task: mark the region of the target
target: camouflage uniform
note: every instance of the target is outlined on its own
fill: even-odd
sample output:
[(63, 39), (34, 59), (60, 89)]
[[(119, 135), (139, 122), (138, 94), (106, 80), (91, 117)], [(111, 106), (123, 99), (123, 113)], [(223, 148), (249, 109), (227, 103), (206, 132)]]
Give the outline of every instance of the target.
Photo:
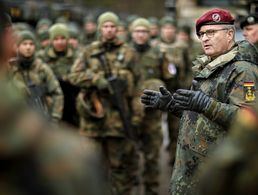
[(60, 120), (62, 116), (63, 110), (63, 94), (60, 86), (51, 69), (45, 64), (40, 60), (36, 58), (34, 58), (34, 59), (31, 63), (30, 67), (26, 69), (20, 66), (19, 62), (15, 61), (15, 63), (12, 63), (10, 67), (14, 79), (17, 80), (21, 81), (26, 86), (30, 85), (34, 85), (39, 87), (42, 89), (43, 97), (43, 101), (45, 104), (52, 119), (56, 120)]
[[(150, 46), (148, 38), (150, 38), (150, 22), (144, 18), (137, 18), (131, 25), (133, 42), (132, 44), (135, 50), (136, 55), (133, 68), (135, 80), (135, 87), (133, 103), (133, 118), (132, 122), (138, 131), (138, 143), (140, 146), (140, 150), (143, 152), (144, 164), (143, 180), (145, 187), (145, 195), (151, 195), (158, 194), (159, 178), (159, 153), (162, 142), (161, 119), (161, 112), (157, 110), (144, 110), (143, 106), (140, 102), (140, 96), (145, 88), (156, 90), (161, 86), (166, 84), (161, 80), (170, 76), (167, 66), (168, 66), (167, 60), (161, 60), (163, 57), (161, 52), (156, 48)], [(144, 42), (139, 41), (140, 36), (144, 36), (146, 38)], [(144, 35), (139, 34), (144, 32)]]
[[(194, 61), (198, 55), (200, 55), (204, 53), (202, 49), (200, 41), (197, 42), (197, 41), (192, 38), (192, 33), (191, 27), (187, 25), (182, 25), (184, 26), (179, 27), (177, 37), (178, 42), (180, 42), (180, 46), (181, 45), (187, 49), (188, 51), (189, 58), (190, 62)], [(182, 36), (184, 37), (186, 38), (182, 38)]]
[[(170, 74), (171, 79), (167, 79), (166, 78), (165, 83), (167, 87), (172, 93), (176, 91), (176, 89), (181, 88), (188, 88), (190, 85), (192, 78), (192, 74), (190, 62), (188, 57), (188, 52), (184, 45), (177, 42), (174, 42), (169, 44), (161, 41), (158, 47), (161, 51), (162, 52), (164, 57), (163, 58), (164, 60), (168, 60), (169, 65), (168, 66), (168, 71)], [(168, 146), (168, 150), (170, 154), (170, 164), (173, 165), (175, 157), (176, 146), (177, 142), (179, 122), (179, 119), (169, 112), (167, 116), (169, 136), (170, 142)]]
[(58, 128), (47, 123), (35, 113), (27, 109), (23, 96), (19, 92), (17, 84), (8, 80), (1, 78), (0, 87), (1, 92), (0, 97), (1, 113), (0, 117), (1, 125), (1, 133), (0, 140), (1, 144), (0, 155), (1, 164), (0, 187), (0, 194), (16, 195), (41, 194), (65, 195), (84, 194), (94, 195), (109, 194), (109, 189), (101, 168), (99, 161), (99, 152), (92, 150), (91, 143), (87, 142), (88, 146), (83, 149), (81, 143), (81, 139), (70, 132), (63, 131), (67, 128)]
[(209, 194), (213, 195), (218, 194), (233, 194), (237, 195), (244, 194), (257, 194), (258, 192), (257, 184), (258, 174), (258, 157), (257, 153), (258, 143), (258, 120), (257, 116), (258, 110), (257, 102), (255, 107), (251, 109), (244, 108), (240, 110), (231, 128), (228, 137), (218, 147), (205, 164), (200, 168), (200, 172), (197, 176), (200, 181), (199, 182), (197, 190), (200, 195), (205, 194)]
[[(85, 28), (80, 36), (80, 43), (84, 46), (90, 45), (92, 43), (97, 40), (97, 31), (93, 32), (87, 32)], [(87, 23), (91, 23), (96, 24), (95, 18), (93, 16), (89, 15), (84, 18), (84, 25), (87, 25)]]
[(75, 53), (73, 49), (69, 47), (67, 47), (67, 51), (61, 55), (59, 55), (55, 51), (52, 45), (46, 49), (41, 57), (41, 58), (45, 64), (46, 63), (53, 71), (58, 80), (63, 91), (64, 97), (64, 109), (62, 119), (63, 121), (67, 122), (72, 125), (77, 126), (78, 126), (78, 116), (75, 109), (75, 99), (77, 95), (78, 91), (78, 89), (72, 85), (70, 83), (68, 79), (67, 78), (70, 72), (72, 65), (73, 64), (76, 57)]
[(201, 114), (191, 111), (184, 111), (180, 123), (179, 134), (174, 168), (171, 180), (171, 194), (193, 194), (192, 189), (196, 182), (193, 178), (193, 174), (197, 171), (198, 167), (209, 153), (210, 148), (217, 144), (227, 133), (227, 128), (238, 110), (240, 106), (250, 105), (254, 101), (257, 94), (256, 87), (258, 83), (257, 54), (254, 49), (255, 48), (245, 41), (236, 43), (230, 51), (218, 57), (212, 62), (208, 56), (199, 57), (194, 63), (193, 72), (194, 70), (194, 77), (200, 84), (200, 88), (204, 93), (213, 98), (211, 103), (205, 112)]
[(159, 51), (154, 48), (148, 46), (144, 52), (136, 52), (136, 59), (134, 63), (134, 67), (135, 83), (136, 83), (134, 96), (133, 107), (133, 124), (137, 126), (138, 132), (138, 137), (140, 148), (143, 153), (144, 157), (144, 169), (143, 178), (145, 186), (145, 191), (146, 195), (153, 194), (158, 194), (159, 166), (158, 162), (159, 158), (159, 153), (162, 142), (161, 119), (161, 112), (156, 110), (144, 110), (143, 106), (140, 102), (140, 96), (144, 88), (158, 90), (159, 86), (164, 86), (164, 82), (161, 81), (163, 74), (161, 71), (160, 56)]
[[(126, 137), (124, 128), (117, 108), (112, 95), (112, 90), (105, 77), (104, 78), (105, 71), (98, 59), (90, 56), (104, 50), (106, 51), (104, 55), (109, 63), (112, 73), (121, 80), (123, 84), (121, 86), (123, 93), (121, 98), (126, 102), (126, 99), (130, 99), (132, 96), (133, 84), (133, 78), (132, 73), (127, 69), (133, 57), (133, 50), (126, 45), (117, 40), (116, 40), (111, 43), (102, 42), (98, 41), (93, 43), (88, 47), (85, 50), (75, 62), (72, 68), (72, 73), (69, 78), (74, 85), (81, 87), (81, 91), (78, 96), (77, 107), (80, 117), (80, 134), (93, 139), (98, 146), (103, 152), (106, 158), (107, 165), (111, 171), (111, 178), (114, 194), (122, 195), (129, 194), (132, 186), (133, 179), (130, 173), (131, 168), (133, 159), (131, 157), (134, 152), (134, 147), (131, 141)], [(125, 104), (125, 109), (128, 113), (129, 110)]]

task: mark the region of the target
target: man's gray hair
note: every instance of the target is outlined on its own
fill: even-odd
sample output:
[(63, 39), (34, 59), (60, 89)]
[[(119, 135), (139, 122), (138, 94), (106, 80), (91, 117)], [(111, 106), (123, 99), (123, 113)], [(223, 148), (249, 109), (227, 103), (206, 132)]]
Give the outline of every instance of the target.
[(225, 24), (224, 27), (226, 29), (233, 29), (235, 33), (236, 29), (235, 25), (231, 25)]

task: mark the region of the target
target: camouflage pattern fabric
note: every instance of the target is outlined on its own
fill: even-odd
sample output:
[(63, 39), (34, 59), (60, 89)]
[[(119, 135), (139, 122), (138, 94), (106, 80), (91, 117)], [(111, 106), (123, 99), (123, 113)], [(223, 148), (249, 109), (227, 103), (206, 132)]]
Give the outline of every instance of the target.
[[(191, 84), (192, 78), (191, 64), (189, 59), (188, 50), (184, 44), (180, 42), (167, 43), (161, 40), (159, 40), (156, 45), (163, 54), (163, 55), (168, 62), (167, 71), (167, 75), (164, 81), (168, 90), (173, 94), (177, 89), (182, 88), (189, 88)], [(169, 161), (171, 165), (173, 165), (175, 157), (176, 146), (177, 142), (179, 123), (179, 119), (172, 114), (168, 112), (167, 119), (168, 124), (169, 138), (170, 142), (167, 148), (170, 154), (170, 158)]]
[(234, 194), (238, 195), (243, 194), (257, 194), (258, 192), (257, 184), (258, 174), (258, 157), (257, 153), (258, 135), (258, 108), (257, 104), (251, 109), (244, 108), (240, 110), (230, 129), (230, 132), (227, 138), (216, 149), (207, 160), (200, 168), (200, 172), (195, 177), (200, 181), (196, 189), (199, 195), (206, 194), (223, 194)]
[(179, 133), (175, 163), (171, 181), (171, 194), (192, 194), (191, 190), (196, 182), (193, 178), (193, 175), (196, 171), (200, 163), (202, 163), (212, 146), (216, 145), (220, 140), (224, 138), (227, 133), (227, 129), (232, 121), (233, 118), (241, 106), (242, 107), (251, 105), (256, 101), (258, 80), (257, 55), (252, 45), (251, 45), (245, 41), (236, 43), (234, 47), (228, 52), (218, 57), (212, 61), (206, 56), (197, 59), (193, 68), (194, 74), (194, 79), (198, 81), (200, 85), (200, 88), (204, 93), (213, 98), (211, 105), (208, 108), (202, 115), (191, 111), (184, 111), (180, 122)]
[(70, 73), (71, 67), (74, 62), (74, 60), (76, 57), (72, 48), (68, 47), (67, 51), (62, 55), (59, 56), (54, 50), (55, 49), (51, 46), (47, 48), (46, 48), (44, 52), (39, 55), (38, 57), (42, 59), (42, 61), (48, 65), (53, 71), (57, 78), (60, 79), (66, 80), (66, 75)]
[(109, 194), (110, 190), (99, 163), (99, 154), (97, 150), (92, 151), (91, 143), (87, 141), (87, 147), (83, 148), (82, 143), (80, 138), (70, 132), (63, 130), (67, 127), (57, 127), (47, 123), (33, 111), (28, 110), (24, 96), (20, 93), (18, 81), (14, 82), (9, 79), (5, 79), (1, 78), (0, 87), (1, 92), (0, 97), (0, 108), (1, 112), (0, 119), (1, 123), (0, 138), (1, 147), (0, 152), (1, 166), (0, 187), (0, 194), (20, 195), (35, 194), (71, 195), (78, 194), (87, 194), (92, 195)]
[(75, 51), (71, 48), (67, 46), (67, 51), (62, 54), (63, 55), (58, 55), (55, 51), (53, 47), (54, 46), (49, 46), (42, 54), (42, 56), (39, 56), (53, 71), (60, 84), (61, 87), (64, 95), (64, 109), (62, 117), (62, 120), (75, 127), (79, 126), (79, 122), (78, 115), (76, 111), (75, 100), (78, 93), (79, 89), (74, 86), (70, 83), (68, 79), (68, 75), (70, 74), (71, 68), (73, 64), (76, 57)]
[(33, 85), (42, 87), (43, 90), (44, 88), (44, 98), (43, 102), (44, 102), (49, 114), (52, 119), (56, 120), (60, 120), (62, 116), (63, 110), (63, 103), (64, 103), (62, 90), (58, 82), (51, 69), (39, 59), (35, 58), (32, 63), (31, 67), (28, 69), (22, 69), (17, 62), (12, 64), (11, 63), (10, 70), (12, 73), (13, 79), (18, 80), (26, 86), (29, 84), (33, 84)]
[[(110, 69), (114, 77), (116, 77), (121, 83), (121, 97), (125, 104), (125, 111), (129, 113), (129, 100), (131, 99), (134, 85), (132, 73), (129, 69), (130, 64), (133, 58), (134, 54), (132, 49), (119, 41), (116, 40), (110, 44), (112, 46), (107, 48), (103, 42), (94, 42), (78, 57), (73, 66), (69, 78), (71, 83), (81, 88), (77, 101), (77, 109), (80, 116), (80, 134), (87, 137), (98, 140), (98, 139), (102, 138), (107, 145), (103, 144), (99, 144), (103, 151), (103, 155), (107, 158), (106, 162), (109, 170), (111, 170), (110, 178), (112, 185), (114, 194), (122, 195), (130, 193), (130, 190), (133, 184), (131, 169), (132, 164), (131, 162), (134, 148), (132, 141), (127, 138), (126, 134), (116, 103), (114, 101), (112, 89), (105, 76), (105, 69), (97, 58), (93, 58), (91, 55), (101, 52), (105, 48), (105, 56), (110, 66)], [(125, 168), (128, 164), (130, 167)]]
[(145, 194), (151, 195), (158, 194), (159, 178), (159, 173), (160, 171), (158, 161), (159, 157), (159, 153), (162, 142), (161, 119), (161, 111), (151, 110), (144, 110), (143, 106), (140, 102), (140, 98), (142, 91), (146, 88), (156, 90), (161, 86), (165, 85), (162, 80), (164, 75), (167, 75), (167, 63), (165, 62), (161, 65), (161, 54), (156, 48), (148, 47), (145, 51), (140, 53), (136, 51), (136, 55), (134, 63), (133, 69), (135, 80), (135, 86), (133, 102), (132, 106), (133, 110), (133, 116), (132, 121), (135, 127), (137, 127), (138, 133), (138, 143), (140, 148), (143, 153), (144, 161), (144, 165), (143, 180), (145, 188)]
[[(104, 75), (105, 74), (103, 68), (98, 59), (91, 57), (91, 54), (100, 52), (103, 48), (102, 47), (102, 43), (96, 42), (89, 46), (85, 51), (75, 62), (72, 68), (70, 76), (70, 80), (73, 84), (82, 88), (81, 93), (84, 93), (86, 100), (90, 99), (91, 95), (96, 92), (99, 100), (105, 109), (105, 116), (101, 119), (94, 119), (90, 113), (85, 112), (84, 108), (78, 101), (77, 105), (80, 115), (80, 128), (83, 135), (96, 137), (97, 136), (115, 136), (124, 137), (123, 126), (118, 112), (115, 105), (115, 102), (112, 102), (112, 92), (109, 85), (105, 80)], [(128, 68), (129, 65), (132, 60), (134, 54), (131, 48), (118, 42), (115, 48), (111, 51), (105, 53), (106, 58), (109, 62), (112, 73), (121, 80), (123, 84), (122, 88), (124, 88), (123, 97), (121, 97), (125, 99), (132, 97), (133, 85), (133, 78), (132, 74)], [(90, 101), (89, 106), (94, 103)]]

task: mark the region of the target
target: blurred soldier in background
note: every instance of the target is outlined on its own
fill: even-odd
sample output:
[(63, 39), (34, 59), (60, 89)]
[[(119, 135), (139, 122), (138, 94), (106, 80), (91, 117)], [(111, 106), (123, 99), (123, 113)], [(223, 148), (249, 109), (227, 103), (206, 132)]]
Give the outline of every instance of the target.
[(240, 22), (240, 26), (243, 31), (243, 35), (247, 41), (248, 41), (253, 44), (254, 44), (258, 52), (258, 14), (252, 14), (246, 17)]
[[(31, 32), (27, 31), (18, 32), (17, 47), (17, 60), (10, 62), (10, 66), (13, 78), (18, 80), (26, 86), (30, 95), (29, 98), (29, 104), (33, 104), (33, 106), (39, 111), (50, 116), (51, 120), (58, 121), (61, 119), (63, 111), (63, 94), (60, 86), (58, 81), (55, 77), (51, 69), (45, 64), (40, 60), (35, 57), (36, 43), (35, 36)], [(50, 101), (46, 100), (50, 97)]]
[(154, 17), (149, 17), (151, 18), (148, 18), (149, 23), (150, 21), (150, 34), (151, 42), (153, 41), (157, 41), (159, 34), (159, 24), (158, 19)]
[(83, 29), (83, 34), (82, 32), (81, 37), (80, 39), (83, 46), (86, 46), (97, 40), (97, 26), (96, 21), (94, 17), (95, 16), (89, 15), (84, 18)]
[(52, 21), (50, 19), (46, 18), (43, 18), (39, 20), (36, 26), (36, 33), (38, 34), (39, 32), (48, 30), (52, 24)]
[(98, 17), (98, 27), (100, 34), (100, 41), (97, 41), (88, 46), (75, 62), (72, 68), (72, 73), (70, 77), (71, 82), (81, 88), (77, 101), (77, 107), (80, 117), (80, 134), (90, 139), (95, 142), (96, 146), (102, 150), (106, 165), (110, 172), (110, 180), (112, 183), (113, 193), (117, 195), (129, 195), (135, 178), (131, 167), (135, 165), (132, 155), (135, 155), (134, 145), (128, 136), (131, 136), (130, 131), (130, 115), (129, 105), (132, 98), (133, 86), (133, 78), (132, 73), (128, 70), (133, 59), (134, 55), (133, 49), (126, 45), (117, 38), (117, 27), (119, 20), (118, 16), (111, 12), (105, 12)]
[(12, 55), (15, 39), (13, 35), (10, 19), (3, 8), (2, 2), (0, 0), (0, 39), (1, 43), (0, 60), (0, 92), (0, 147), (0, 160), (1, 164), (0, 187), (0, 194), (17, 195), (25, 194), (27, 195), (42, 194), (65, 195), (83, 194), (92, 195), (109, 194), (107, 182), (104, 177), (99, 162), (99, 152), (92, 150), (90, 142), (88, 142), (88, 147), (83, 149), (80, 143), (80, 138), (61, 129), (57, 129), (45, 121), (36, 113), (28, 109), (23, 94), (20, 90), (18, 81), (14, 82), (6, 71), (8, 60)]
[(153, 42), (152, 43), (153, 46), (158, 46), (158, 45), (162, 48), (167, 48), (173, 44), (174, 44), (176, 40), (176, 36), (177, 26), (176, 22), (172, 17), (168, 16), (164, 16), (160, 21), (160, 35), (159, 40), (157, 40)]
[(258, 155), (257, 151), (258, 145), (258, 103), (252, 108), (242, 108), (239, 112), (231, 128), (228, 136), (218, 147), (215, 151), (201, 168), (200, 172), (196, 176), (200, 181), (199, 185), (197, 186), (198, 194), (203, 195), (208, 194), (213, 195), (222, 194), (220, 195), (232, 194), (239, 195), (248, 194), (253, 195), (258, 194), (257, 180), (258, 178)]
[(136, 51), (136, 58), (134, 62), (133, 70), (135, 79), (135, 86), (133, 106), (133, 114), (132, 121), (136, 129), (137, 127), (138, 144), (144, 158), (144, 165), (143, 180), (145, 188), (145, 195), (158, 195), (159, 179), (160, 168), (159, 167), (160, 148), (162, 144), (161, 115), (161, 111), (149, 109), (145, 110), (143, 106), (140, 102), (140, 96), (144, 88), (148, 88), (154, 90), (158, 90), (159, 86), (164, 85), (163, 79), (166, 74), (162, 72), (167, 70), (167, 63), (162, 64), (160, 59), (161, 55), (159, 50), (150, 46), (150, 30), (151, 26), (149, 21), (144, 18), (138, 18), (131, 24), (132, 42), (133, 46)]
[(41, 30), (37, 32), (37, 37), (39, 44), (39, 50), (37, 52), (39, 56), (43, 55), (44, 50), (48, 47), (50, 43), (49, 34), (48, 30)]
[[(184, 44), (180, 43), (181, 42), (176, 41), (176, 30), (177, 32), (176, 21), (172, 17), (166, 16), (160, 20), (160, 39), (156, 43), (152, 41), (153, 47), (158, 47), (162, 54), (161, 60), (164, 61), (166, 58), (169, 62), (168, 69), (169, 75), (170, 73), (169, 79), (164, 80), (169, 91), (174, 92), (179, 88), (187, 88), (191, 85), (192, 75), (190, 62), (187, 49)], [(179, 119), (170, 113), (169, 112), (167, 116), (169, 136), (170, 141), (167, 148), (169, 152), (169, 158), (170, 156), (169, 164), (173, 165), (175, 157), (176, 146), (177, 142), (178, 131)]]
[(171, 194), (197, 194), (193, 191), (198, 181), (192, 176), (199, 171), (199, 166), (210, 153), (212, 147), (216, 145), (224, 138), (227, 133), (228, 128), (240, 107), (252, 106), (256, 100), (257, 95), (258, 75), (258, 69), (257, 64), (258, 56), (254, 46), (246, 41), (236, 43), (234, 38), (235, 34), (234, 18), (228, 11), (221, 9), (215, 8), (208, 11), (199, 18), (196, 23), (196, 31), (202, 45), (205, 55), (198, 57), (194, 63), (193, 71), (194, 73), (194, 80), (191, 90), (179, 89), (172, 95), (162, 86), (159, 93), (151, 90), (146, 90), (142, 97), (142, 101), (147, 107), (156, 108), (163, 110), (167, 110), (181, 117), (177, 148), (175, 163), (171, 180)]
[(78, 117), (75, 106), (75, 99), (78, 93), (78, 89), (69, 82), (68, 77), (73, 63), (76, 57), (75, 50), (68, 44), (69, 36), (69, 31), (66, 25), (58, 23), (51, 26), (49, 30), (50, 40), (50, 47), (46, 48), (42, 56), (40, 56), (44, 63), (46, 63), (53, 71), (59, 82), (63, 92), (64, 96), (64, 109), (63, 113), (62, 120), (73, 126), (78, 126)]
[[(185, 45), (185, 46), (188, 50), (188, 52), (190, 63), (199, 55), (203, 54), (203, 51), (201, 47), (201, 43), (196, 41), (192, 38), (192, 32), (191, 27), (187, 25), (183, 25), (178, 28), (177, 39), (180, 42)], [(188, 65), (191, 66), (191, 65), (192, 64)]]
[(117, 35), (118, 39), (125, 43), (128, 42), (129, 39), (128, 30), (125, 22), (121, 21), (119, 21), (119, 23), (117, 27)]
[(77, 57), (78, 56), (82, 49), (81, 46), (79, 36), (79, 29), (76, 25), (72, 23), (72, 25), (71, 23), (68, 27), (69, 31), (69, 38), (68, 42), (72, 47), (75, 51)]

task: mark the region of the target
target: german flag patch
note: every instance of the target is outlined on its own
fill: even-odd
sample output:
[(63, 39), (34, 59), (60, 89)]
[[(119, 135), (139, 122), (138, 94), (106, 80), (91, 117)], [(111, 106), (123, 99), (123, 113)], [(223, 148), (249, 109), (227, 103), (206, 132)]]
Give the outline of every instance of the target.
[(244, 91), (245, 101), (247, 102), (251, 102), (255, 101), (256, 97), (255, 92), (255, 83), (253, 82), (244, 82)]

